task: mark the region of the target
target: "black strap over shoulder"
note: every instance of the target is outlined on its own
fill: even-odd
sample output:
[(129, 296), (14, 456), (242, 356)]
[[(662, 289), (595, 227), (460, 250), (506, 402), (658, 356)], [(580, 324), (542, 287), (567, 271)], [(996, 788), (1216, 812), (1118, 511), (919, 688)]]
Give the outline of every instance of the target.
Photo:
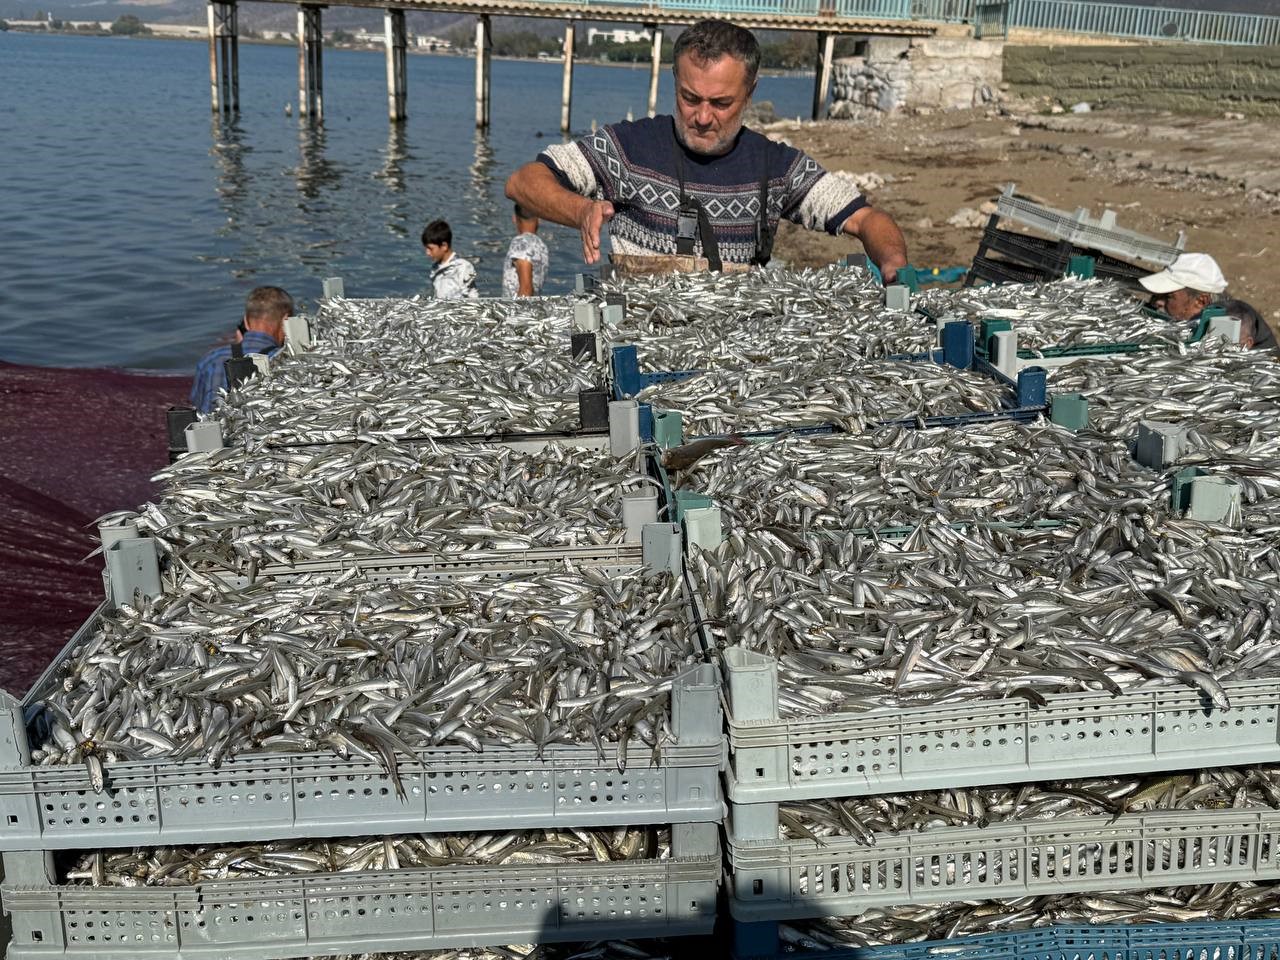
[(770, 228), (768, 204), (769, 198), (769, 156), (766, 149), (762, 154), (762, 168), (759, 189), (759, 206), (755, 256), (753, 262), (758, 266), (766, 266), (770, 261), (776, 232)]
[(684, 155), (674, 128), (673, 117), (672, 142), (675, 168), (678, 182), (680, 203), (677, 213), (677, 229), (676, 246), (677, 254), (684, 256), (695, 255), (695, 239), (701, 238), (703, 253), (711, 270), (718, 272), (724, 268), (718, 249), (718, 243), (706, 209), (700, 201), (687, 195), (684, 171)]

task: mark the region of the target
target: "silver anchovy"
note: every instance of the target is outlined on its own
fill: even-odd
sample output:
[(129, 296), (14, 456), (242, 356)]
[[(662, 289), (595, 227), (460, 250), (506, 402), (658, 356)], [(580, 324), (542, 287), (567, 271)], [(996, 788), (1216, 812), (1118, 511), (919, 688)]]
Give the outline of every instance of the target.
[(289, 877), (297, 875), (482, 865), (493, 866), (527, 864), (541, 865), (667, 859), (671, 856), (670, 830), (656, 827), (639, 828), (623, 827), (612, 829), (537, 830), (475, 834), (412, 835), (277, 841), (192, 847), (165, 847), (98, 851), (82, 855), (67, 871), (64, 880), (73, 885), (112, 886), (188, 886), (208, 881)]

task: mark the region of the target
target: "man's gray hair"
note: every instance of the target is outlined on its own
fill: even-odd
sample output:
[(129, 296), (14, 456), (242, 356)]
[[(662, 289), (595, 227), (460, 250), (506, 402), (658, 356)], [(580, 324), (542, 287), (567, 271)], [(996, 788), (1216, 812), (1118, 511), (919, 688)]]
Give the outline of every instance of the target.
[(680, 34), (675, 43), (673, 53), (673, 73), (682, 55), (687, 54), (702, 62), (715, 62), (726, 56), (734, 57), (746, 66), (746, 80), (749, 87), (755, 83), (761, 59), (760, 46), (751, 31), (724, 20), (708, 19), (697, 22)]

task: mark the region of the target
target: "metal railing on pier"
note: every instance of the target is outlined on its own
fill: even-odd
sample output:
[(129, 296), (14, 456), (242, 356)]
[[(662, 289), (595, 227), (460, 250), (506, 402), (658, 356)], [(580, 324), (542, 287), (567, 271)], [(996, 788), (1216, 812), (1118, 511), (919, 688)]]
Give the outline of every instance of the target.
[(1261, 15), (1070, 0), (1011, 0), (1008, 4), (1008, 23), (1009, 27), (1143, 39), (1236, 45), (1280, 45), (1280, 17)]

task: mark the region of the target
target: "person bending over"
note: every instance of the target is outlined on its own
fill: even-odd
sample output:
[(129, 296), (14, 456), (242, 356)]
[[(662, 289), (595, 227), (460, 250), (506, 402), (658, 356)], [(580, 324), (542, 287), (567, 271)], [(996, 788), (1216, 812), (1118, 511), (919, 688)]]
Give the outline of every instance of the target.
[(199, 413), (209, 413), (215, 405), (219, 392), (227, 388), (225, 364), (228, 359), (249, 354), (275, 355), (284, 342), (284, 320), (293, 314), (294, 306), (291, 296), (279, 286), (260, 286), (251, 291), (246, 300), (243, 316), (231, 342), (212, 348), (197, 364), (190, 399), (191, 404)]

